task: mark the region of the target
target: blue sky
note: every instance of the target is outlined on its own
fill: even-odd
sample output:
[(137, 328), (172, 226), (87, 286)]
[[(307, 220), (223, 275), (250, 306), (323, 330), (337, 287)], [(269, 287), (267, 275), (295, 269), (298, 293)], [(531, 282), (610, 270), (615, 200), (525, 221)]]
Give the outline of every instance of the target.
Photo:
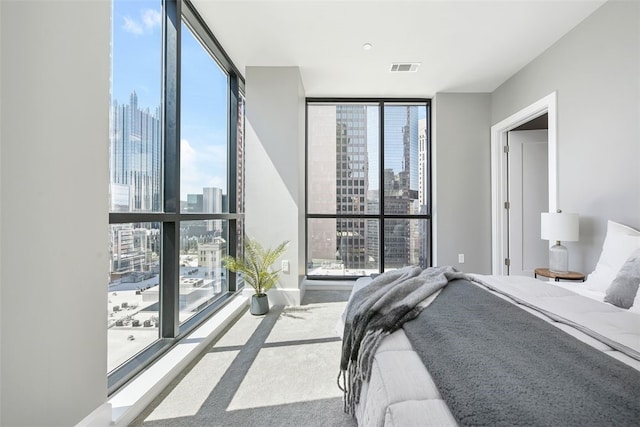
[[(227, 105), (227, 77), (183, 23), (182, 40), (181, 99), (181, 199), (186, 200), (188, 194), (200, 194), (203, 187), (219, 187), (226, 195)], [(128, 103), (130, 95), (134, 89), (138, 96), (138, 106), (154, 111), (161, 101), (161, 60), (162, 28), (161, 5), (160, 0), (114, 0), (113, 6), (112, 97), (120, 103)], [(369, 108), (369, 124), (376, 123), (375, 128), (370, 126), (371, 153), (377, 151), (377, 108)], [(371, 159), (370, 170), (371, 189), (377, 188), (377, 159)], [(419, 108), (419, 118), (424, 118), (425, 108)]]
[[(186, 200), (186, 194), (202, 193), (202, 187), (219, 187), (226, 195), (227, 107), (227, 77), (187, 28), (183, 25), (182, 41), (181, 98), (181, 199)], [(134, 90), (137, 94), (139, 108), (153, 110), (161, 103), (161, 60), (162, 32), (161, 3), (157, 0), (115, 0), (113, 4), (112, 93), (112, 98), (121, 103), (128, 103), (130, 95)]]
[[(367, 107), (367, 139), (369, 158), (369, 190), (378, 190), (379, 185), (379, 175), (378, 171), (379, 165), (378, 153), (379, 145), (379, 116), (380, 112), (378, 107)], [(385, 168), (394, 168), (397, 172), (401, 170), (401, 165), (397, 158), (395, 164), (393, 158), (385, 158)], [(418, 119), (424, 119), (426, 116), (426, 108), (421, 106), (417, 107)]]

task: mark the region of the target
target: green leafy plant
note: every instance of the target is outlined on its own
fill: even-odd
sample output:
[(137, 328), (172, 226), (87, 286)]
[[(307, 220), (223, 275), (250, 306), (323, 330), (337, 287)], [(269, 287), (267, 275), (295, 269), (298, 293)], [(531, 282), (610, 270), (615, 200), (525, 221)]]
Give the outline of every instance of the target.
[(258, 241), (246, 237), (244, 244), (244, 256), (236, 258), (229, 256), (223, 257), (223, 262), (227, 269), (234, 272), (243, 274), (244, 279), (255, 291), (255, 295), (263, 295), (276, 284), (280, 270), (272, 270), (271, 267), (279, 257), (283, 254), (287, 247), (289, 241), (285, 241), (273, 249), (269, 248), (265, 249)]

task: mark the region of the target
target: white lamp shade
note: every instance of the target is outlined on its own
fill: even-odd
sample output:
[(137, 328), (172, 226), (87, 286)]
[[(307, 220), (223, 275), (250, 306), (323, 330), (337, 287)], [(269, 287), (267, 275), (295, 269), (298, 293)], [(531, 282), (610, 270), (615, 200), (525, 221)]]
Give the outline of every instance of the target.
[(555, 241), (579, 241), (579, 215), (572, 213), (547, 213), (543, 212), (541, 215), (541, 239)]

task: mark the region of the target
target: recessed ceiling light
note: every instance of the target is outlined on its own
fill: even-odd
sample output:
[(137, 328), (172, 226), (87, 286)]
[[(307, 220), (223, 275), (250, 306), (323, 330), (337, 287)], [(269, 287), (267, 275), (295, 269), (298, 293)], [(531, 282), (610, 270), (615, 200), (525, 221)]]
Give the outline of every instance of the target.
[(371, 50), (373, 46), (371, 43), (364, 43), (362, 47), (365, 50)]

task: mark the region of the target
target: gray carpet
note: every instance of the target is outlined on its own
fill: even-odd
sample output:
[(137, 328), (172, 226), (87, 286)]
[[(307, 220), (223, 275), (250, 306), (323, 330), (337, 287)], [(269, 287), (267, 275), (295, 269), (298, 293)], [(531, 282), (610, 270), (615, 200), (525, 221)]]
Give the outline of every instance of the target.
[(238, 319), (223, 336), (173, 382), (130, 426), (164, 426), (356, 426), (355, 420), (343, 413), (342, 395), (336, 384), (339, 365), (341, 342), (335, 330), (336, 323), (349, 295), (349, 291), (307, 291), (302, 305), (295, 307), (274, 306), (266, 316), (252, 316), (247, 312)]

